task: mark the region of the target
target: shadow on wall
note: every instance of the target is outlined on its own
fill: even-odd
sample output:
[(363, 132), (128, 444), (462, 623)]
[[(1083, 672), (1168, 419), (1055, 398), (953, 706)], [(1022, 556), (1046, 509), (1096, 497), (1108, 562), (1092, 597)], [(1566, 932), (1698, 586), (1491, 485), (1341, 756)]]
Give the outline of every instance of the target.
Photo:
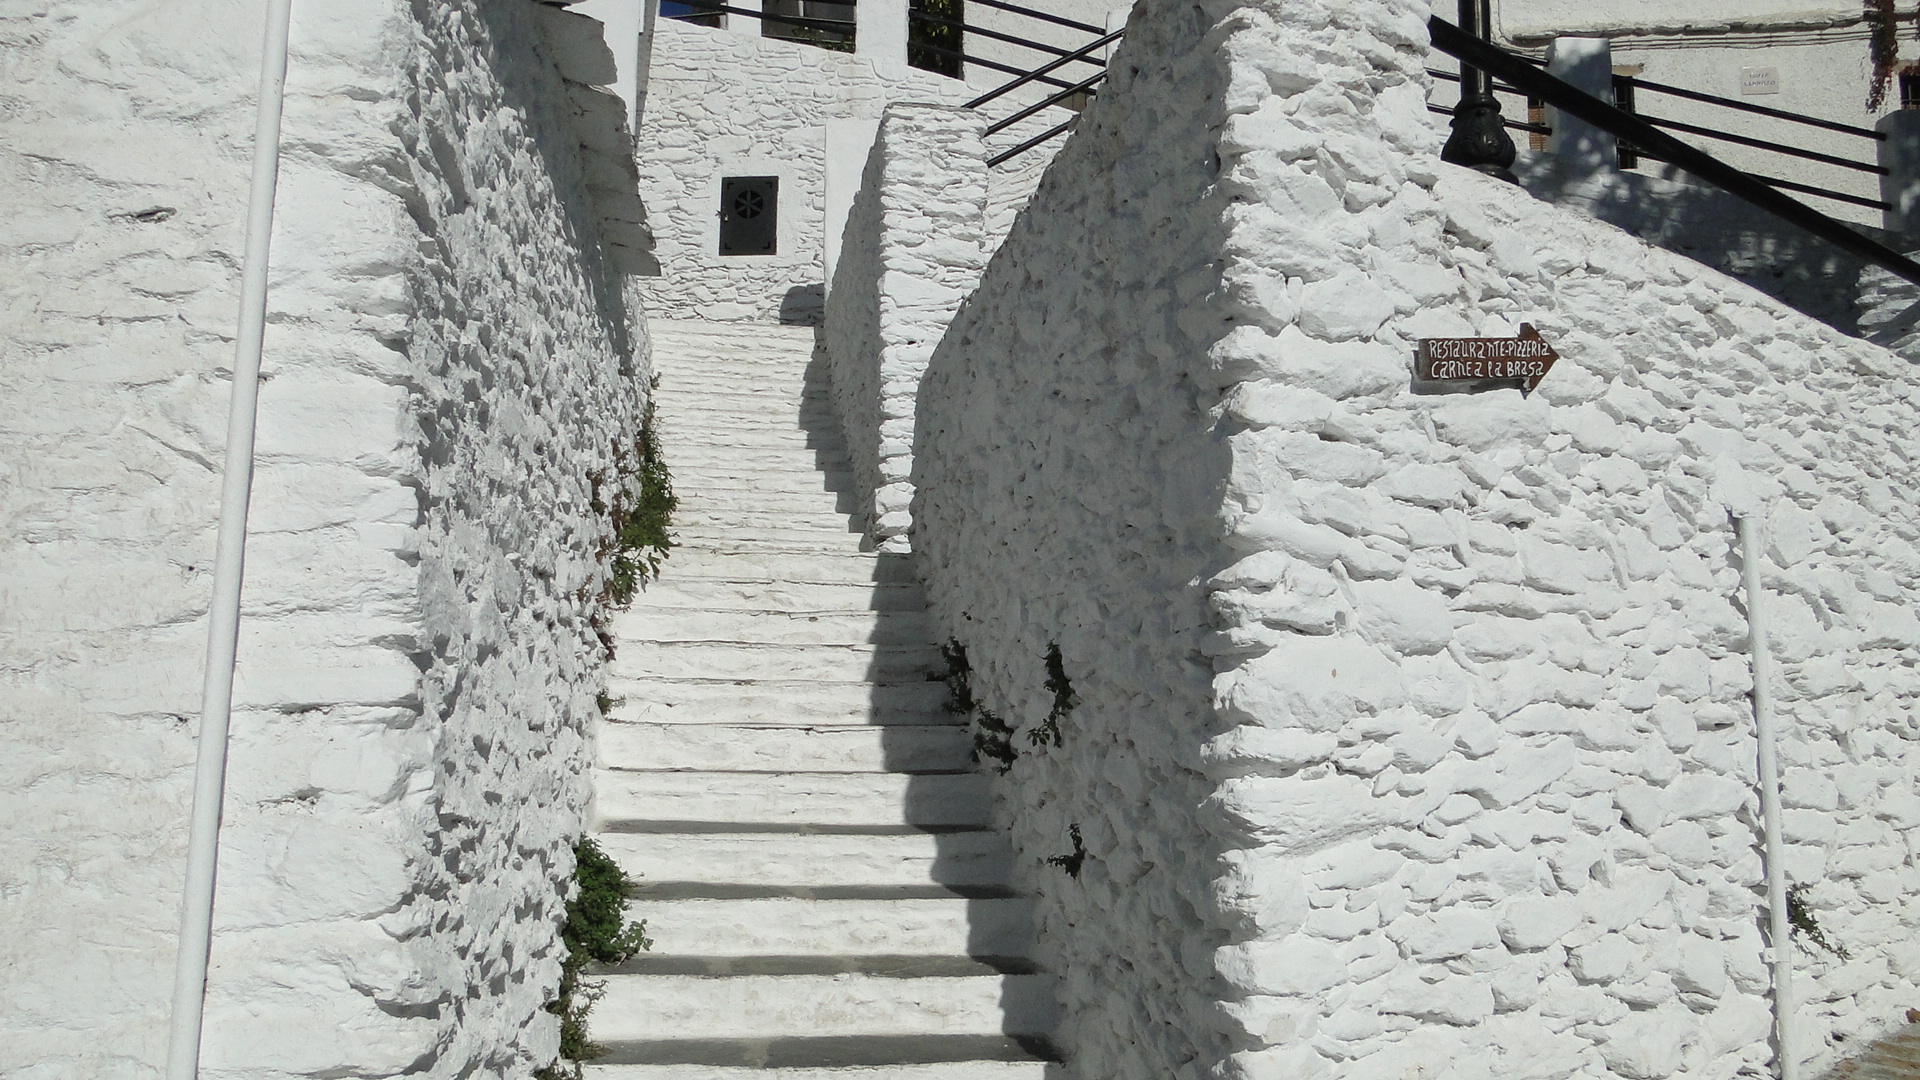
[[(1860, 334), (1856, 304), (1864, 262), (1807, 232), (1667, 166), (1664, 175), (1609, 170), (1598, 174), (1575, 168), (1554, 154), (1523, 154), (1514, 167), (1524, 189), (1543, 201), (1582, 211), (1653, 244), (1738, 278), (1786, 305), (1852, 336)], [(1888, 238), (1880, 231), (1852, 224), (1856, 230), (1883, 241)]]
[[(779, 320), (781, 324), (821, 326), (824, 322), (825, 284), (816, 283), (790, 287), (782, 298), (779, 310)], [(814, 393), (813, 370), (810, 365), (808, 377), (808, 391)], [(818, 393), (826, 395), (824, 368)], [(815, 364), (824, 364), (817, 352)], [(824, 406), (827, 402), (824, 395), (820, 401)]]
[[(965, 900), (968, 932), (965, 957), (885, 957), (895, 975), (1000, 975), (1001, 1036), (967, 1034), (864, 1037), (837, 1047), (814, 1045), (806, 1065), (835, 1066), (880, 1059), (962, 1061), (1051, 1061), (1059, 1055), (1048, 1037), (1057, 1014), (1051, 979), (1038, 973), (1032, 960), (1035, 922), (1034, 900), (1013, 890), (1013, 854), (1005, 832), (994, 827), (989, 778), (973, 764), (964, 718), (942, 712), (948, 689), (928, 663), (935, 651), (913, 555), (881, 552), (875, 560), (870, 606), (877, 616), (871, 643), (878, 646), (867, 674), (871, 723), (882, 726), (883, 763), (889, 772), (908, 775), (902, 818), (909, 833), (931, 838), (934, 856), (923, 883), (883, 887), (878, 896), (897, 899)], [(847, 465), (843, 435), (834, 411), (824, 334), (818, 334), (803, 386), (801, 422), (839, 512), (850, 514), (849, 531), (863, 532), (867, 519)], [(1046, 1065), (1045, 1080), (1063, 1080), (1063, 1066)]]

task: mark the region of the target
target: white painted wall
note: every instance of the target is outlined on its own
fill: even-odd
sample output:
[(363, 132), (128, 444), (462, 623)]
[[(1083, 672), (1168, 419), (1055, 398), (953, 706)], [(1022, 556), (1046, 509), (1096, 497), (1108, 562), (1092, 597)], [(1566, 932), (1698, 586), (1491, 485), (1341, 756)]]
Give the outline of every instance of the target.
[(826, 340), (834, 402), (845, 433), (868, 540), (881, 550), (906, 550), (910, 519), (913, 429), (918, 393), (926, 363), (958, 307), (976, 283), (988, 252), (985, 230), (989, 179), (982, 136), (985, 120), (971, 109), (893, 104), (884, 114), (844, 236), (847, 258), (840, 262), (827, 305)]
[[(917, 432), (913, 539), (942, 630), (969, 646), (975, 696), (1016, 728), (1003, 805), (1040, 908), (1043, 961), (1061, 976), (1073, 1072), (1084, 1077), (1702, 1076), (1765, 1071), (1769, 1053), (1746, 636), (1730, 512), (1765, 514), (1787, 794), (1788, 873), (1850, 961), (1795, 943), (1803, 1059), (1814, 1071), (1896, 1022), (1920, 983), (1913, 933), (1920, 809), (1910, 652), (1920, 645), (1912, 481), (1902, 462), (1920, 388), (1906, 360), (1797, 314), (1734, 280), (1496, 181), (1442, 165), (1424, 111), (1423, 5), (1382, 0), (1329, 12), (1276, 1), (1172, 5), (1143, 12), (1121, 54), (1154, 58), (1099, 102), (1057, 160), (928, 365)], [(1535, 324), (1564, 356), (1535, 394), (1411, 395), (1409, 359), (1419, 337), (1510, 333)], [(1060, 746), (1031, 740), (1052, 704), (1042, 657), (1057, 642), (1079, 703), (1060, 722)], [(1088, 855), (1076, 879), (1058, 867), (1077, 825)]]
[[(532, 7), (488, 5), (354, 1), (295, 7), (255, 489), (203, 1064), (209, 1076), (524, 1074), (552, 1059), (557, 1020), (541, 1010), (558, 980), (557, 920), (586, 796), (581, 778), (602, 650), (592, 625), (606, 522), (589, 498), (592, 476), (617, 474), (646, 374), (601, 234), (606, 201), (587, 192), (604, 131), (576, 121), (580, 90), (560, 78), (579, 54), (548, 42)], [(258, 36), (252, 4), (70, 5), (21, 23), (6, 93), (33, 104), (0, 119), (0, 236), (14, 265), (12, 321), (1, 345), (0, 460), (8, 463), (0, 546), (0, 655), (10, 689), (0, 710), (0, 802), (9, 818), (0, 873), (0, 1074), (37, 1078), (157, 1076), (164, 1043), (213, 528)]]

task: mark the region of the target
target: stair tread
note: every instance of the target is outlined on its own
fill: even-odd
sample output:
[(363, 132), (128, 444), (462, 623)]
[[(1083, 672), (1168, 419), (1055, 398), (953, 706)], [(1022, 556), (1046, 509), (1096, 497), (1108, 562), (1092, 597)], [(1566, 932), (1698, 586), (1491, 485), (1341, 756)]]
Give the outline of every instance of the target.
[[(841, 1076), (840, 1070), (872, 1065), (885, 1066), (980, 1062), (1041, 1063), (1059, 1060), (1059, 1054), (1042, 1038), (990, 1035), (971, 1035), (794, 1037), (765, 1039), (729, 1039), (634, 1041), (604, 1040), (607, 1053), (596, 1062), (599, 1068), (632, 1064), (684, 1064), (729, 1066), (760, 1071), (796, 1069), (812, 1072), (832, 1070), (831, 1076)], [(929, 1080), (963, 1080), (958, 1074), (926, 1074)]]

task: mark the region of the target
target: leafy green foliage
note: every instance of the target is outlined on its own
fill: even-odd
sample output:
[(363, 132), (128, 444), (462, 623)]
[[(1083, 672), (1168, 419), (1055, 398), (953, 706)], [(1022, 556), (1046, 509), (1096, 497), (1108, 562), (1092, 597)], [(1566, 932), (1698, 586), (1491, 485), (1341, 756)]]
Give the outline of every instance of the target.
[(958, 24), (964, 22), (964, 0), (909, 0), (908, 63), (913, 67), (956, 78), (963, 75), (964, 29)]
[(1078, 702), (1065, 671), (1062, 653), (1057, 643), (1050, 643), (1045, 662), (1048, 674), (1045, 687), (1053, 696), (1053, 701), (1046, 719), (1027, 733), (1029, 740), (1036, 748), (1049, 742), (1057, 748), (1065, 744), (1059, 721), (1069, 715)]
[(997, 762), (996, 771), (1004, 775), (1011, 767), (1017, 756), (1012, 740), (1013, 728), (995, 713), (980, 706), (973, 696), (970, 685), (971, 671), (965, 646), (956, 640), (951, 640), (941, 648), (949, 670), (941, 678), (947, 685), (949, 697), (945, 709), (954, 715), (973, 718), (973, 749), (975, 760), (990, 759)]
[(1073, 849), (1069, 854), (1052, 856), (1047, 859), (1048, 864), (1062, 868), (1068, 876), (1077, 879), (1081, 872), (1087, 854), (1079, 824), (1070, 824), (1069, 835)]
[(567, 953), (557, 998), (545, 1008), (561, 1018), (560, 1053), (563, 1060), (537, 1072), (535, 1080), (576, 1080), (581, 1074), (579, 1063), (602, 1056), (606, 1051), (588, 1037), (586, 1018), (602, 990), (581, 980), (583, 971), (588, 963), (617, 964), (652, 946), (643, 922), (631, 923), (625, 919), (625, 901), (631, 882), (617, 864), (603, 852), (591, 837), (584, 837), (575, 845), (577, 894), (566, 906), (567, 918), (560, 934)]
[(609, 598), (618, 605), (629, 604), (639, 588), (650, 578), (657, 578), (663, 562), (674, 545), (667, 532), (677, 501), (655, 428), (655, 405), (650, 398), (642, 417), (642, 423), (634, 451), (636, 466), (624, 493), (616, 498), (611, 510), (614, 540), (610, 563)]
[(1850, 959), (1850, 954), (1845, 947), (1829, 939), (1823, 930), (1817, 923), (1811, 909), (1803, 898), (1807, 883), (1791, 886), (1787, 891), (1788, 920), (1792, 931), (1842, 960)]

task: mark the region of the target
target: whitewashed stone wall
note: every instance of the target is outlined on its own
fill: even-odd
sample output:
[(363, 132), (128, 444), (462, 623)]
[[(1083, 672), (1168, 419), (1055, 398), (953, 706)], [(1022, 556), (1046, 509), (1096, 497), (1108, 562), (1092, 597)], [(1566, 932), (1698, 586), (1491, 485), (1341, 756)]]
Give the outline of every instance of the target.
[[(558, 981), (556, 928), (584, 803), (585, 735), (603, 651), (591, 625), (606, 521), (591, 499), (594, 476), (615, 477), (645, 382), (615, 274), (595, 246), (612, 199), (588, 196), (580, 95), (560, 74), (579, 54), (548, 42), (533, 4), (355, 2), (296, 6), (253, 510), (203, 1075), (240, 1077), (523, 1074), (553, 1058), (556, 1019), (541, 1011)], [(4, 905), (0, 1074), (35, 1077), (155, 1077), (163, 1056), (226, 399), (260, 28), (254, 4), (38, 4), (11, 19), (9, 93), (33, 106), (8, 112), (0, 151), (9, 253), (30, 271), (12, 279), (0, 435), (8, 477), (0, 597), (0, 666), (6, 671)]]
[[(662, 18), (654, 30), (637, 146), (643, 196), (651, 212), (663, 274), (642, 286), (649, 310), (666, 317), (819, 322), (824, 289), (825, 127), (827, 120), (878, 115), (888, 102), (902, 99), (957, 104), (971, 96), (965, 83), (910, 69), (879, 70), (870, 58)], [(737, 175), (780, 176), (778, 252), (771, 256), (719, 256), (718, 251), (720, 178)]]
[[(1514, 167), (1523, 187), (1541, 199), (1588, 214), (1655, 244), (1735, 277), (1785, 304), (1849, 334), (1861, 331), (1856, 301), (1863, 284), (1863, 261), (1719, 189), (1699, 182), (1678, 169), (1647, 162), (1639, 171), (1601, 170), (1593, 173), (1573, 166), (1556, 154), (1522, 151)], [(1869, 230), (1884, 242), (1887, 235)]]
[(910, 525), (913, 426), (918, 392), (927, 361), (960, 303), (977, 282), (986, 257), (983, 248), (988, 173), (981, 134), (986, 122), (977, 112), (951, 107), (892, 105), (883, 115), (858, 196), (853, 203), (827, 308), (826, 333), (834, 401), (845, 432), (869, 539), (883, 550), (904, 550)]
[[(1145, 4), (1118, 56), (1115, 84), (1057, 160), (930, 363), (916, 439), (915, 543), (943, 629), (968, 646), (977, 697), (1016, 728), (1003, 803), (1041, 907), (1044, 958), (1063, 978), (1065, 1042), (1079, 1077), (1759, 1076), (1770, 1058), (1745, 620), (1729, 512), (1765, 514), (1791, 878), (1847, 961), (1798, 941), (1800, 1056), (1818, 1068), (1892, 1023), (1920, 987), (1915, 651), (1912, 451), (1917, 386), (1910, 365), (1678, 256), (1479, 175), (1442, 166), (1424, 110), (1425, 4)], [(1418, 337), (1510, 333), (1530, 321), (1565, 355), (1534, 396), (1415, 397), (1408, 387)], [(1079, 703), (1036, 745), (1051, 702), (1043, 657), (1056, 642)], [(1087, 854), (1076, 878), (1059, 866), (1077, 825)]]
[[(641, 286), (649, 311), (668, 317), (815, 323), (822, 319), (825, 269), (827, 123), (879, 115), (889, 102), (960, 105), (987, 88), (909, 68), (879, 67), (872, 58), (662, 18), (650, 38), (636, 143), (641, 183), (663, 274)], [(771, 256), (719, 256), (719, 191), (723, 176), (779, 176), (780, 182), (778, 253)], [(995, 169), (994, 197), (1002, 233), (1055, 149), (1050, 144)], [(1009, 148), (1071, 116), (1054, 107), (988, 138), (992, 151)]]

